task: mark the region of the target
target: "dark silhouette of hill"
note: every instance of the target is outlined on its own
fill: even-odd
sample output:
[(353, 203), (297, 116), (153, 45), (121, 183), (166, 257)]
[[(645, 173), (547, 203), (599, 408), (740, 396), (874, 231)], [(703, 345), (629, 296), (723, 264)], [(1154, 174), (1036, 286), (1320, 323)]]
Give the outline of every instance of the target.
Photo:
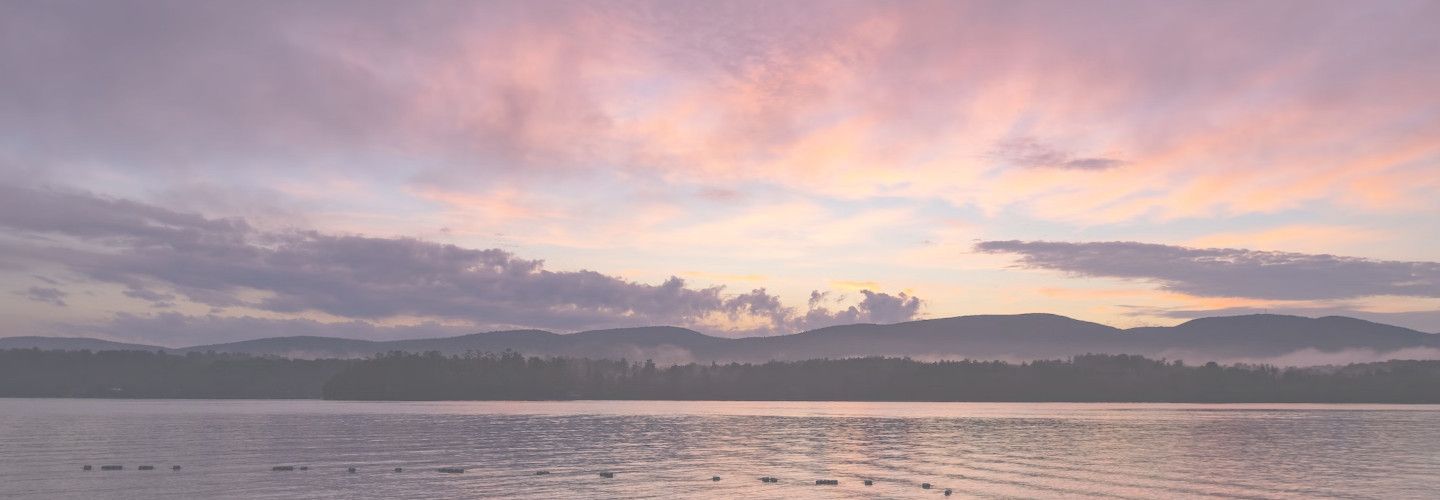
[(1051, 314), (1021, 314), (1017, 315), (979, 315), (915, 321), (888, 325), (862, 324), (829, 327), (786, 336), (739, 339), (722, 358), (746, 361), (787, 360), (874, 356), (904, 356), (955, 359), (1046, 359), (1090, 352), (1123, 353), (1121, 329)]
[[(1346, 317), (1311, 318), (1277, 315), (1251, 315), (1195, 319), (1177, 326), (1122, 329), (1051, 314), (961, 316), (884, 325), (858, 324), (827, 327), (790, 335), (734, 339), (715, 337), (679, 327), (623, 328), (560, 334), (537, 330), (500, 331), (443, 338), (377, 341), (322, 337), (279, 337), (176, 349), (171, 352), (224, 352), (304, 358), (364, 357), (392, 351), (431, 352), (454, 355), (470, 352), (520, 352), (527, 355), (639, 360), (649, 358), (662, 365), (695, 362), (755, 362), (878, 356), (906, 356), (922, 359), (998, 359), (1009, 360), (1056, 359), (1081, 354), (1135, 354), (1193, 361), (1253, 361), (1300, 352), (1327, 353), (1367, 353), (1372, 357), (1393, 353), (1400, 356), (1440, 358), (1440, 335)], [(97, 350), (134, 349), (155, 350), (159, 347), (111, 343), (90, 339), (61, 339), (41, 337), (0, 338), (0, 348), (84, 349)]]
[(178, 349), (179, 352), (226, 352), (306, 358), (331, 358), (366, 357), (390, 351), (421, 352), (435, 351), (447, 354), (462, 354), (468, 352), (503, 352), (507, 350), (556, 356), (584, 356), (613, 359), (673, 359), (678, 363), (691, 352), (712, 350), (717, 346), (734, 341), (730, 339), (707, 336), (695, 331), (676, 327), (642, 327), (588, 331), (565, 335), (539, 330), (516, 330), (471, 334), (454, 337), (388, 341), (370, 341), (323, 337), (279, 337)]
[(261, 356), (277, 356), (299, 358), (343, 358), (363, 356), (384, 351), (383, 342), (332, 337), (312, 336), (287, 336), (266, 338), (228, 343), (205, 345), (176, 349), (177, 352), (205, 352), (240, 353)]
[(1327, 352), (1362, 349), (1384, 352), (1417, 347), (1440, 347), (1440, 336), (1354, 318), (1335, 316), (1316, 318), (1281, 315), (1260, 314), (1256, 315), (1200, 318), (1170, 328), (1135, 328), (1127, 332), (1136, 338), (1130, 345), (1146, 348), (1137, 352), (1153, 354), (1195, 352), (1225, 358), (1277, 356), (1303, 349)]

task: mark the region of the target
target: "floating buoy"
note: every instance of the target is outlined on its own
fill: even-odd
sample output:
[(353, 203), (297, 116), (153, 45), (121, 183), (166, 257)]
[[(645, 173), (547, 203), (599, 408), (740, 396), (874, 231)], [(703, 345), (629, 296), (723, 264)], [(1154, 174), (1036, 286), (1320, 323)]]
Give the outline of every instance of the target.
[(348, 470), (349, 473), (355, 473), (357, 472), (357, 468), (353, 467), (348, 468)]
[(464, 468), (454, 467), (443, 467), (436, 470), (442, 473), (453, 473), (457, 474), (466, 472)]
[(112, 471), (123, 470), (123, 466), (119, 465), (103, 465), (99, 468), (103, 471)]
[(393, 471), (397, 473), (402, 472), (403, 472), (403, 469), (398, 467), (394, 468)]
[(922, 483), (921, 487), (924, 489), (931, 489), (932, 485), (929, 483)]
[(721, 477), (719, 476), (712, 476), (711, 481), (717, 482), (721, 480)]
[(605, 478), (613, 478), (615, 474), (616, 473), (610, 472), (601, 472), (600, 471), (599, 476)]
[(178, 471), (181, 470), (182, 467), (178, 465), (175, 465), (170, 468), (174, 471)]
[(867, 480), (869, 479), (865, 480), (864, 479), (863, 484), (866, 486), (872, 486), (873, 484), (873, 480)]
[(837, 485), (839, 484), (838, 480), (830, 479), (819, 479), (815, 481), (815, 485)]
[(547, 475), (551, 473), (548, 471), (540, 470), (542, 471), (537, 471), (533, 474), (537, 476), (542, 475)]
[(84, 465), (82, 468), (82, 470), (86, 471), (90, 471), (94, 468), (90, 465)]
[(944, 495), (947, 496), (951, 496), (952, 494), (952, 490), (947, 488), (947, 489), (944, 490)]

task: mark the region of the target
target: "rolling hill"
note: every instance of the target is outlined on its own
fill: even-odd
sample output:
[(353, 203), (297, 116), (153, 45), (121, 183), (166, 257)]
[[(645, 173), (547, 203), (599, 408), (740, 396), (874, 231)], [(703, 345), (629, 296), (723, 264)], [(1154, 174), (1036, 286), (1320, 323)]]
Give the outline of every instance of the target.
[(168, 351), (171, 350), (163, 347), (148, 345), (116, 342), (90, 338), (76, 337), (18, 336), (0, 338), (0, 349), (24, 349), (59, 350), (89, 350), (93, 351), (112, 350), (125, 350)]
[(871, 356), (906, 356), (922, 359), (1000, 359), (1007, 360), (1056, 359), (1084, 353), (1136, 354), (1192, 361), (1265, 361), (1303, 353), (1325, 359), (1352, 354), (1367, 359), (1383, 359), (1387, 356), (1440, 358), (1440, 335), (1346, 317), (1311, 318), (1279, 315), (1250, 315), (1195, 319), (1176, 326), (1122, 329), (1051, 314), (961, 316), (884, 325), (858, 324), (828, 327), (790, 335), (733, 339), (708, 336), (692, 330), (675, 327), (648, 327), (595, 330), (563, 335), (539, 330), (500, 331), (441, 338), (377, 341), (312, 336), (264, 338), (239, 342), (173, 349), (80, 338), (14, 337), (0, 339), (0, 348), (120, 350), (167, 350), (173, 352), (230, 352), (302, 358), (363, 357), (389, 351), (460, 353), (516, 351), (531, 355), (653, 360), (661, 364), (695, 362), (751, 362)]

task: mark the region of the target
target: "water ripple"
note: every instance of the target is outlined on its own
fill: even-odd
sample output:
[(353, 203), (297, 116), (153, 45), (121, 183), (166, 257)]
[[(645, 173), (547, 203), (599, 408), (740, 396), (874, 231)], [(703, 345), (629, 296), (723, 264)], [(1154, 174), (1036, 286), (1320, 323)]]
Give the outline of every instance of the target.
[[(1440, 407), (1430, 406), (949, 404), (889, 403), (621, 402), (354, 403), (307, 401), (0, 400), (0, 496), (47, 498), (557, 498), (930, 498), (951, 487), (962, 498), (1103, 497), (1116, 498), (1427, 498), (1440, 487)], [(80, 465), (125, 464), (125, 471), (80, 471)], [(308, 466), (307, 471), (271, 472), (273, 465)], [(437, 467), (465, 467), (464, 474), (440, 474)], [(814, 486), (819, 478), (840, 480), (839, 486)], [(760, 475), (781, 478), (777, 483), (760, 482)], [(158, 466), (153, 472), (134, 469), (141, 464)]]

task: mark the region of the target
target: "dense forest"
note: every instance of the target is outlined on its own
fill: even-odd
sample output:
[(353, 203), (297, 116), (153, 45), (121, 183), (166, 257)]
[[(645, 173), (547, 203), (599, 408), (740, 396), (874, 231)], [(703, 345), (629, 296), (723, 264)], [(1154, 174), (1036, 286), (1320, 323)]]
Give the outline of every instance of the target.
[(1083, 355), (1064, 360), (1011, 363), (991, 361), (922, 362), (901, 358), (863, 358), (751, 364), (693, 364), (661, 367), (651, 362), (528, 357), (512, 352), (449, 356), (395, 352), (361, 360), (301, 360), (212, 353), (177, 355), (145, 351), (48, 351), (0, 349), (0, 397), (247, 398), (319, 398), (347, 400), (533, 400), (578, 399), (946, 401), (1296, 402), (1440, 403), (1440, 361), (1394, 361), (1331, 367), (1294, 368), (1242, 365), (1194, 365), (1127, 355)]
[(863, 358), (753, 364), (688, 364), (661, 368), (652, 363), (564, 358), (527, 358), (515, 353), (447, 357), (436, 354), (391, 353), (347, 366), (323, 387), (326, 399), (369, 400), (505, 400), (550, 399), (953, 401), (1072, 401), (1203, 402), (1351, 402), (1440, 403), (1440, 361), (1395, 361), (1322, 368), (1284, 369), (1268, 366), (1222, 366), (1212, 363), (1194, 366), (1127, 355), (1082, 355), (1063, 361), (1039, 361), (1017, 364), (994, 361), (921, 362), (900, 358)]
[(352, 360), (294, 360), (230, 354), (194, 353), (175, 355), (152, 351), (76, 351), (13, 349), (0, 351), (0, 397), (199, 398), (263, 398), (267, 399), (318, 398), (325, 383)]

